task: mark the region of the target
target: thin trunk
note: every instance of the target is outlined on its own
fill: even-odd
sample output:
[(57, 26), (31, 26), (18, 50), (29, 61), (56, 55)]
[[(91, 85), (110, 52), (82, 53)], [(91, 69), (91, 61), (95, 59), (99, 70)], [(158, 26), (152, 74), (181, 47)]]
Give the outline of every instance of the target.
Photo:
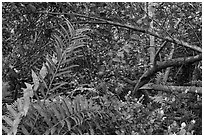
[[(150, 63), (152, 66), (154, 62), (155, 52), (155, 37), (151, 35), (150, 36), (150, 44), (149, 51), (150, 59)], [(154, 8), (153, 7), (154, 3), (149, 3), (148, 6), (148, 14), (150, 18), (153, 18), (154, 16)], [(150, 25), (149, 30), (152, 31), (153, 31), (154, 28), (153, 23), (153, 19), (150, 23)]]

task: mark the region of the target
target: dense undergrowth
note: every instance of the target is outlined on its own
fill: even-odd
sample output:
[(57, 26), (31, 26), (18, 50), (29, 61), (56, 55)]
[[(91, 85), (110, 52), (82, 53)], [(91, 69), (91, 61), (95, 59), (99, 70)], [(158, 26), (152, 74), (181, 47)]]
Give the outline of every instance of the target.
[[(51, 24), (49, 20), (52, 17), (47, 15), (39, 17), (41, 21), (46, 24), (46, 31), (39, 30), (35, 30), (31, 33), (27, 33), (28, 36), (22, 37), (23, 33), (18, 38), (12, 38), (19, 42), (17, 48), (12, 50), (8, 57), (4, 55), (3, 66), (3, 72), (2, 99), (3, 103), (2, 110), (2, 133), (5, 135), (160, 135), (202, 135), (202, 95), (197, 93), (176, 91), (167, 92), (148, 89), (140, 89), (141, 93), (136, 97), (130, 94), (134, 87), (128, 83), (124, 82), (124, 78), (134, 79), (138, 79), (149, 66), (145, 66), (146, 55), (142, 54), (137, 57), (133, 57), (143, 50), (143, 46), (134, 49), (128, 44), (122, 47), (114, 47), (115, 52), (99, 55), (103, 53), (96, 51), (99, 47), (103, 51), (107, 50), (105, 46), (96, 46), (100, 35), (98, 31), (94, 31), (95, 27), (81, 26), (74, 27), (72, 23), (64, 16), (54, 16)], [(168, 85), (177, 84), (180, 82), (177, 78), (178, 74), (174, 72), (170, 73), (171, 82), (162, 83), (161, 77), (165, 73), (162, 71), (150, 80), (161, 85)], [(38, 15), (29, 10), (29, 15), (32, 15), (33, 21)], [(201, 81), (197, 76), (194, 80)], [(104, 39), (110, 36), (100, 36)], [(135, 66), (135, 62), (142, 65)], [(53, 26), (49, 29), (49, 23)], [(95, 41), (95, 45), (89, 44)]]

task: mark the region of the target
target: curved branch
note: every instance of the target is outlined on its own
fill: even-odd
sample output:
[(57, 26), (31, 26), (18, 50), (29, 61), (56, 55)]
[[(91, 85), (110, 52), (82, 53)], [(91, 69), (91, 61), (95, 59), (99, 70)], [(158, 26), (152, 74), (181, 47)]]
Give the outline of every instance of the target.
[[(130, 29), (134, 31), (138, 31), (139, 32), (148, 34), (156, 37), (160, 39), (164, 40), (168, 42), (174, 43), (188, 48), (192, 49), (201, 53), (202, 53), (202, 49), (199, 47), (195, 45), (188, 44), (188, 43), (181, 40), (176, 39), (178, 38), (163, 37), (158, 34), (157, 34), (153, 32), (148, 29), (143, 29), (136, 26), (129, 25), (120, 23), (107, 20), (95, 17), (92, 17), (76, 13), (66, 13), (50, 12), (44, 12), (42, 11), (37, 13), (49, 14), (58, 15), (62, 15), (77, 16), (85, 18), (92, 19), (96, 20), (101, 21), (102, 24), (107, 24), (117, 26), (124, 28)], [(99, 22), (98, 24), (100, 24)]]
[(154, 66), (146, 71), (140, 78), (135, 87), (132, 93), (133, 96), (136, 95), (136, 94), (140, 87), (141, 87), (149, 82), (151, 77), (157, 72), (163, 69), (174, 66), (179, 66), (184, 64), (193, 63), (197, 61), (201, 61), (202, 59), (202, 54), (200, 54), (200, 55), (188, 57), (187, 58), (183, 57), (185, 58), (180, 58), (169, 60), (162, 62), (158, 62), (156, 66)]

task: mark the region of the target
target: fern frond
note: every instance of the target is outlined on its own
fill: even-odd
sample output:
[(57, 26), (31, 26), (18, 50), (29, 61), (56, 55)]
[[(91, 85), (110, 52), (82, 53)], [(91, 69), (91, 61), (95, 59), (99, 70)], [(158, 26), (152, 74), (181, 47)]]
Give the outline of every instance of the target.
[[(99, 116), (98, 115), (100, 109), (101, 108), (92, 101), (88, 100), (82, 96), (80, 95), (75, 98), (76, 99), (71, 100), (70, 98), (62, 96), (56, 97), (53, 101), (46, 103), (43, 101), (33, 102), (26, 117), (23, 117), (23, 121), (22, 119), (19, 128), (22, 130), (19, 130), (19, 134), (47, 134), (51, 135), (56, 134), (72, 133), (82, 134), (84, 133), (83, 129), (84, 125), (88, 123), (92, 125), (97, 123), (94, 119)], [(4, 118), (8, 121), (8, 124), (10, 120), (12, 126), (12, 121), (8, 118)], [(100, 128), (100, 125), (98, 124), (98, 128)], [(85, 127), (88, 128), (87, 131), (91, 127)], [(6, 130), (7, 130), (5, 126), (4, 128)]]
[(30, 98), (34, 97), (33, 96), (33, 94), (32, 85), (26, 83), (27, 88), (23, 89), (24, 93), (24, 96), (18, 99), (17, 100), (17, 101), (10, 105), (7, 104), (7, 111), (6, 115), (3, 115), (2, 118), (5, 124), (3, 129), (7, 134), (12, 135), (16, 135), (19, 124), (24, 116), (26, 116), (30, 106)]
[(158, 72), (156, 75), (155, 81), (156, 79), (156, 84), (162, 84), (162, 82), (164, 74), (162, 72)]
[[(89, 30), (87, 29), (74, 30), (74, 28), (71, 24), (66, 18), (65, 25), (60, 24), (55, 33), (52, 34), (52, 38), (54, 39), (54, 43), (55, 49), (54, 53), (50, 54), (48, 54), (46, 58), (46, 62), (43, 66), (43, 69), (45, 65), (46, 66), (49, 76), (49, 83), (47, 83), (48, 87), (45, 95), (45, 99), (48, 98), (48, 94), (49, 96), (51, 91), (53, 95), (54, 94), (58, 92), (60, 87), (64, 86), (64, 84), (56, 85), (55, 82), (59, 83), (59, 78), (62, 79), (68, 79), (68, 77), (72, 76), (70, 75), (72, 72), (72, 68), (77, 67), (79, 66), (71, 63), (77, 58), (81, 57), (78, 52), (81, 48), (85, 47), (84, 39), (85, 39), (89, 38), (87, 36), (83, 34), (83, 32)], [(57, 61), (55, 61), (54, 56), (55, 54), (57, 58)]]

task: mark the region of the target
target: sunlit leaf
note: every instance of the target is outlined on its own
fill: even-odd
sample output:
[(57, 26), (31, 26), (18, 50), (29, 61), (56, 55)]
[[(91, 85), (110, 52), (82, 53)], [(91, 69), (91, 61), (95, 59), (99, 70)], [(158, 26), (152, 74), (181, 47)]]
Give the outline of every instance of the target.
[(43, 65), (40, 71), (40, 74), (43, 79), (45, 78), (48, 73), (47, 68), (43, 62)]
[(34, 91), (37, 91), (38, 88), (40, 83), (39, 80), (38, 76), (36, 74), (32, 69), (31, 72), (32, 70), (32, 75), (34, 86)]

